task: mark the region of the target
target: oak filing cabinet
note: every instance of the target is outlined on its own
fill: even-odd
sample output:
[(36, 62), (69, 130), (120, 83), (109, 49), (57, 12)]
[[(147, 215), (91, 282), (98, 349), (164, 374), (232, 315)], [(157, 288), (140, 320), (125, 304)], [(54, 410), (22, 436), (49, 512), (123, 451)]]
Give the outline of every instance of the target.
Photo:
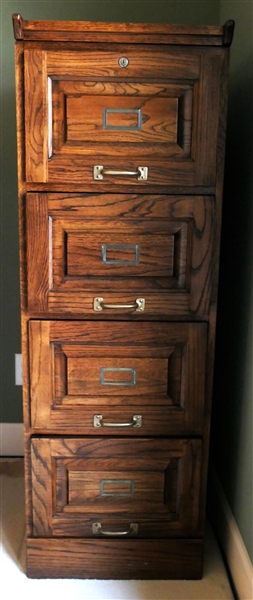
[(13, 16), (16, 45), (16, 78), (23, 358), (27, 527), (27, 575), (33, 577), (194, 579), (201, 577), (216, 311), (226, 113), (228, 58), (234, 23), (230, 21), (223, 27), (204, 27), (49, 21), (24, 21), (20, 15)]

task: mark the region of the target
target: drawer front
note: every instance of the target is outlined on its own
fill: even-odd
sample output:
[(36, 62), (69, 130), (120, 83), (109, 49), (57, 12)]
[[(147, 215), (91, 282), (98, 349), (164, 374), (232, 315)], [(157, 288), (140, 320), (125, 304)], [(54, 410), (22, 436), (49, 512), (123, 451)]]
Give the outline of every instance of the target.
[[(86, 184), (99, 186), (104, 190), (116, 185), (141, 186), (164, 185), (211, 186), (215, 184), (216, 170), (216, 154), (220, 87), (219, 78), (221, 58), (219, 49), (209, 49), (208, 53), (199, 47), (190, 52), (183, 48), (160, 47), (136, 45), (112, 45), (101, 46), (79, 44), (79, 51), (61, 49), (57, 51), (26, 48), (25, 53), (25, 107), (26, 129), (26, 176), (28, 182), (74, 183), (80, 186)], [(140, 175), (139, 166), (145, 166), (147, 170), (145, 181)], [(103, 172), (97, 179), (95, 166), (103, 166)], [(125, 67), (120, 65), (122, 57), (127, 59), (128, 63)], [(117, 171), (113, 175), (106, 171)]]
[(149, 537), (167, 537), (175, 535), (196, 535), (200, 530), (200, 491), (201, 441), (194, 439), (161, 440), (147, 439), (137, 439), (129, 441), (123, 439), (79, 438), (56, 439), (34, 438), (32, 444), (33, 524), (33, 535), (41, 537), (62, 536), (107, 537), (105, 536), (138, 538)]
[(31, 425), (34, 430), (99, 435), (117, 435), (121, 434), (133, 436), (154, 435), (198, 435), (202, 434), (204, 399), (206, 336), (208, 327), (204, 324), (174, 323), (138, 323), (30, 321), (29, 326), (31, 415)]
[[(53, 314), (86, 315), (97, 317), (113, 318), (117, 315), (134, 317), (159, 316), (191, 316), (208, 314), (211, 288), (211, 267), (214, 220), (213, 198), (200, 196), (195, 197), (121, 194), (84, 194), (28, 193), (26, 201), (28, 284), (28, 305), (30, 311)], [(142, 311), (136, 311), (135, 298), (142, 298), (146, 301)], [(103, 304), (119, 304), (115, 309), (104, 309)], [(103, 298), (104, 302), (94, 305), (94, 298)]]

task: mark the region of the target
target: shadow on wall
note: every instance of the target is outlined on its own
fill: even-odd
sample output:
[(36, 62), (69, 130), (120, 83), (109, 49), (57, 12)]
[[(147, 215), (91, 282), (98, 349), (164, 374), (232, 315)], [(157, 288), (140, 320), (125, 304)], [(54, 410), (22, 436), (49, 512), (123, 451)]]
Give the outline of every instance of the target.
[(217, 470), (223, 472), (224, 485), (229, 487), (229, 497), (232, 508), (237, 491), (234, 482), (238, 480), (235, 465), (240, 468), (238, 457), (242, 440), (245, 433), (245, 404), (249, 390), (245, 388), (247, 379), (246, 371), (251, 336), (249, 326), (250, 320), (252, 289), (252, 260), (253, 254), (252, 241), (253, 237), (252, 228), (253, 221), (252, 208), (253, 204), (252, 200), (253, 180), (252, 172), (253, 156), (252, 136), (249, 131), (253, 123), (253, 118), (249, 121), (252, 110), (252, 94), (250, 78), (244, 75), (250, 72), (251, 68), (248, 61), (240, 66), (240, 73), (235, 73), (234, 83), (229, 95), (228, 119), (223, 214), (221, 245), (221, 257), (216, 349), (214, 390), (214, 400), (211, 441), (212, 451)]

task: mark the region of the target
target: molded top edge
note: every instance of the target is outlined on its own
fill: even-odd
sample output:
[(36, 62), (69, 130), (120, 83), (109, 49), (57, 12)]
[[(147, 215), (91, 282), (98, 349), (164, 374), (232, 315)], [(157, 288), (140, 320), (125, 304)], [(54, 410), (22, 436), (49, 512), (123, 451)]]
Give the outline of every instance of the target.
[(43, 41), (99, 41), (99, 36), (103, 36), (103, 42), (107, 36), (109, 40), (116, 41), (117, 36), (124, 38), (124, 41), (151, 43), (160, 43), (200, 45), (203, 37), (203, 44), (219, 46), (229, 46), (232, 42), (234, 26), (234, 21), (227, 21), (224, 26), (210, 26), (172, 25), (152, 23), (126, 23), (71, 21), (24, 20), (20, 14), (13, 14), (13, 20), (14, 36), (16, 40)]

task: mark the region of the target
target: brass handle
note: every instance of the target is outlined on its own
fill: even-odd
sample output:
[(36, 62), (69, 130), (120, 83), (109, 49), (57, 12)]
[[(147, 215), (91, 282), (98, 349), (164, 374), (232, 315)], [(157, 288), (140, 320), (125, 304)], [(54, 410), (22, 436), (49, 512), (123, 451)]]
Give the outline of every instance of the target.
[(136, 171), (120, 170), (107, 170), (101, 165), (95, 165), (93, 168), (93, 176), (94, 180), (103, 180), (104, 176), (104, 175), (117, 176), (130, 176), (137, 177), (137, 180), (142, 181), (146, 181), (148, 178), (148, 167), (142, 166), (138, 166)]
[(108, 304), (104, 303), (104, 299), (101, 297), (96, 297), (95, 299), (94, 297), (93, 307), (95, 311), (101, 311), (104, 309), (129, 309), (133, 308), (138, 312), (143, 312), (145, 308), (145, 299), (143, 298), (137, 298), (133, 304)]
[(133, 416), (131, 421), (129, 422), (118, 423), (116, 422), (104, 422), (103, 420), (103, 416), (101, 415), (94, 415), (93, 420), (93, 426), (96, 427), (131, 427), (135, 428), (143, 426), (142, 425), (142, 415), (135, 415)]
[(106, 531), (102, 529), (102, 524), (100, 523), (93, 523), (92, 526), (92, 533), (96, 535), (113, 536), (125, 536), (133, 534), (138, 534), (138, 531), (139, 527), (137, 523), (131, 523), (128, 530), (124, 531)]

